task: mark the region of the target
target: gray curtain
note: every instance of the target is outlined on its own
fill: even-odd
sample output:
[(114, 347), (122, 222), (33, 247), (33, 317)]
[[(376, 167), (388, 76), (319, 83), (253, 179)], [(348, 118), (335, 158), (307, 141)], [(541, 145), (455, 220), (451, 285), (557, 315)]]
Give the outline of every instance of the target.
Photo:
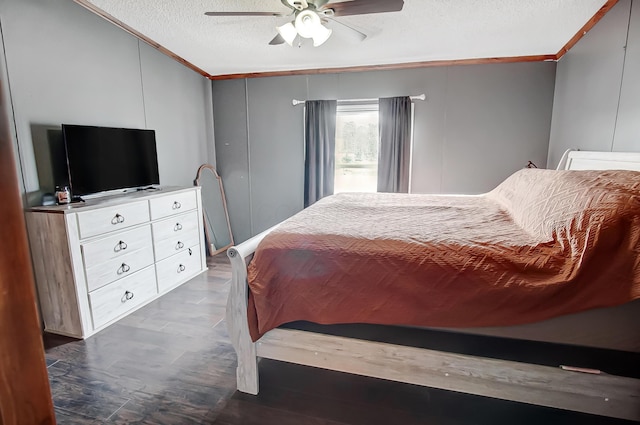
[(378, 181), (377, 188), (378, 192), (390, 192), (407, 193), (409, 188), (410, 147), (411, 141), (411, 101), (409, 97), (379, 98), (379, 134), (380, 144), (378, 160)]
[(309, 206), (325, 196), (333, 194), (334, 188), (336, 119), (337, 101), (332, 100), (305, 101), (305, 180), (304, 207)]

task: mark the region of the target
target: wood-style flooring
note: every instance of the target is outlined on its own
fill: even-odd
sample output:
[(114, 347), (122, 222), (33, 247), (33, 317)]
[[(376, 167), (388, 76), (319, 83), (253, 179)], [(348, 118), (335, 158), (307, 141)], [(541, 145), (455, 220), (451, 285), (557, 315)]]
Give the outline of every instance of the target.
[(420, 424), (438, 425), (559, 424), (625, 424), (629, 422), (420, 387), (267, 360), (260, 361), (260, 395), (252, 396), (235, 392), (235, 354), (227, 335), (224, 315), (231, 271), (225, 255), (219, 255), (208, 260), (210, 270), (86, 340), (82, 341), (45, 334), (46, 357), (58, 424), (187, 424), (258, 425), (329, 424), (333, 425)]

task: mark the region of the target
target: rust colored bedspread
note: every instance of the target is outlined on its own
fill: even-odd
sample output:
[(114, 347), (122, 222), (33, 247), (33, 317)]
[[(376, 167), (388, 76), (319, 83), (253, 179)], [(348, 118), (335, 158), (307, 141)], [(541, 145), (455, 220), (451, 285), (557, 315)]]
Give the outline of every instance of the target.
[(341, 194), (327, 197), (287, 220), (263, 239), (248, 267), (250, 331), (253, 339), (286, 322), (303, 320), (324, 324), (347, 323), (397, 324), (445, 327), (505, 326), (532, 322), (588, 309), (621, 304), (640, 297), (640, 173), (631, 171), (564, 171), (525, 169), (517, 172), (488, 194), (474, 196), (456, 196), (389, 194)]

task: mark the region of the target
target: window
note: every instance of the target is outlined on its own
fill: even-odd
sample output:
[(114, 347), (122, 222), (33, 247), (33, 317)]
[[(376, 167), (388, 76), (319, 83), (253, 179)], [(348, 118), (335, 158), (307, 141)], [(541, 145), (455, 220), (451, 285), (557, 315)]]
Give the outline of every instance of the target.
[(378, 114), (378, 102), (358, 103), (344, 102), (337, 105), (335, 155), (335, 170), (334, 193), (349, 192), (377, 192), (378, 153), (379, 141)]

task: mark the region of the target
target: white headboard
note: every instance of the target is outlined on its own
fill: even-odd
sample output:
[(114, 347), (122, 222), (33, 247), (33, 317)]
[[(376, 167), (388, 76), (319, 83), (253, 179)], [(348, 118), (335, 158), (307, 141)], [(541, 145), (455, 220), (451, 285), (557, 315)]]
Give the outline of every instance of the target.
[(568, 150), (564, 154), (558, 166), (557, 170), (609, 170), (611, 169), (640, 171), (640, 152), (631, 153), (629, 152), (609, 152), (587, 151), (579, 151)]

